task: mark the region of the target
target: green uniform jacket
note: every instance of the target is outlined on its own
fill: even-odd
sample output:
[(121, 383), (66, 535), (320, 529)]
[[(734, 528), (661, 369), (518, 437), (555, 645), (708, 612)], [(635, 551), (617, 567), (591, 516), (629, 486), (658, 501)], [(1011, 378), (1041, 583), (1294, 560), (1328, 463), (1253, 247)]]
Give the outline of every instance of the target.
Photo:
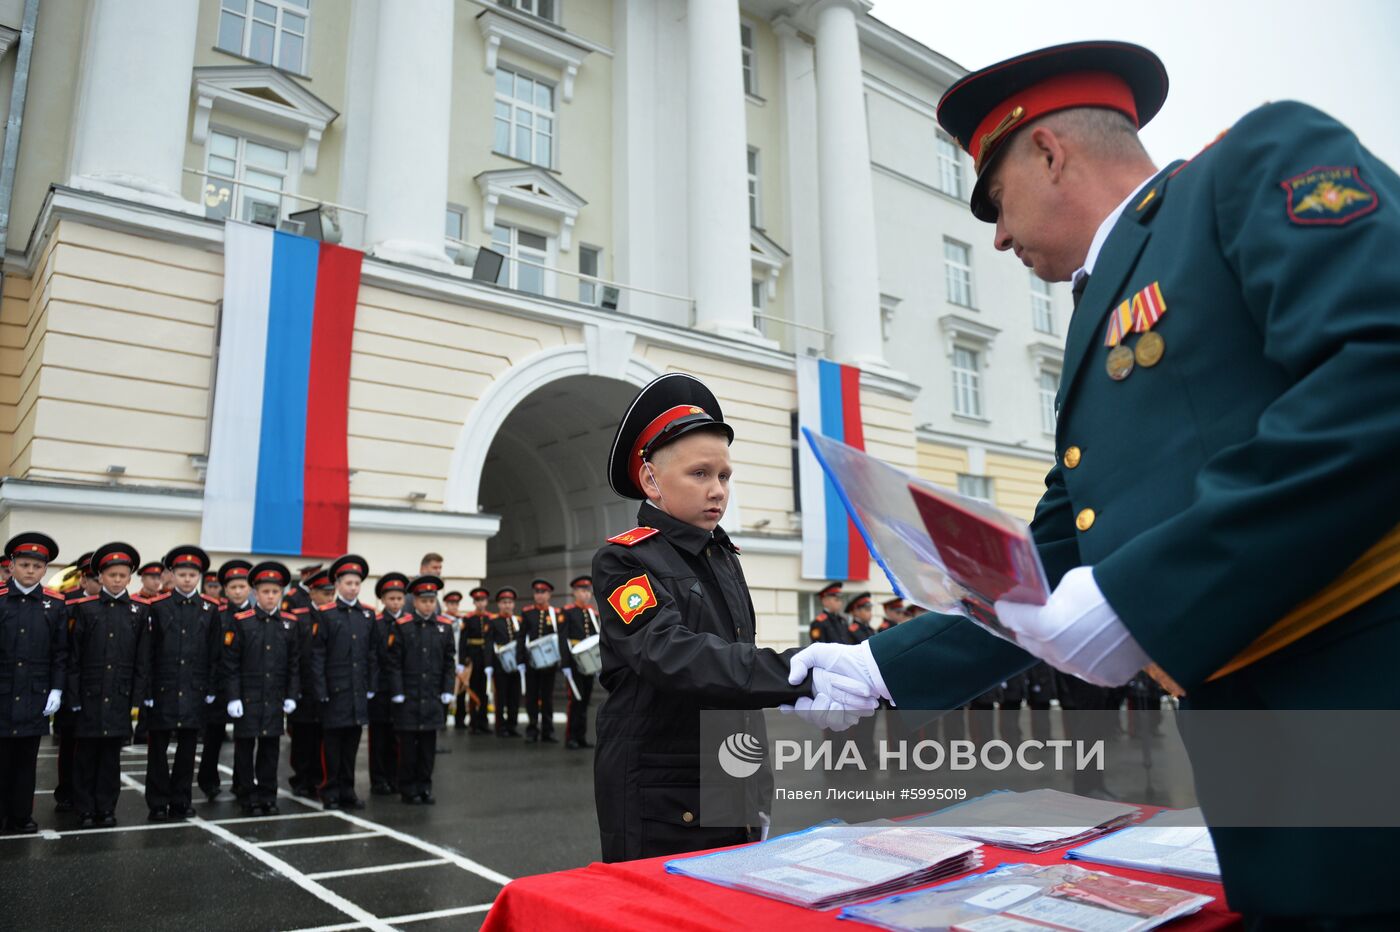
[[(1090, 564), (1106, 598), (1147, 653), (1185, 689), (1187, 707), (1249, 709), (1400, 708), (1400, 588), (1392, 590), (1262, 661), (1208, 684), (1206, 679), (1291, 609), (1324, 587), (1400, 521), (1400, 180), (1337, 121), (1305, 105), (1283, 101), (1254, 110), (1193, 160), (1164, 168), (1129, 204), (1107, 239), (1068, 331), (1058, 407), (1056, 458), (1031, 527), (1052, 586), (1073, 567)], [(1400, 831), (1216, 830), (1215, 834), (1230, 905), (1246, 912), (1288, 915), (1395, 912), (1382, 865), (1393, 863)], [(927, 615), (872, 638), (871, 647), (896, 704), (907, 708), (952, 709), (1034, 662), (1029, 655), (956, 616)], [(1156, 282), (1167, 310), (1152, 329), (1166, 342), (1161, 361), (1115, 382), (1106, 372), (1108, 317), (1115, 307)]]

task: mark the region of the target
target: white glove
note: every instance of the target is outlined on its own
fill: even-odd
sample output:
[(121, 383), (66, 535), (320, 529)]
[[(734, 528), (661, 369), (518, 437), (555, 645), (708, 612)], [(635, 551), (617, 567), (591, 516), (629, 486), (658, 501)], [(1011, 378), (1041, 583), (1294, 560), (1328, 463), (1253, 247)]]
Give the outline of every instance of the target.
[(771, 825), (771, 817), (769, 813), (764, 812), (760, 812), (759, 817), (761, 833), (760, 834), (760, 842), (767, 841), (770, 833)]
[(526, 688), (526, 671), (523, 665), (519, 669), (519, 679), (522, 690)]
[(870, 698), (892, 700), (867, 642), (856, 645), (841, 645), (829, 643), (813, 643), (791, 657), (789, 681), (790, 685), (798, 685), (806, 678), (808, 671), (824, 670), (832, 674), (838, 674), (842, 679), (818, 681), (814, 675), (813, 696), (823, 693), (821, 686), (838, 691), (825, 693), (843, 706), (846, 698), (858, 700)]
[(465, 672), (466, 666), (462, 664), (456, 664), (456, 672), (458, 676)]
[(489, 666), (485, 668), (485, 674), (488, 684), (492, 681), (494, 672), (493, 667)]
[(43, 716), (47, 717), (56, 713), (61, 706), (62, 689), (51, 689), (48, 694), (45, 706), (44, 705)]
[(445, 705), (450, 704), (453, 698), (453, 694), (451, 693), (445, 692), (440, 694), (440, 702)]
[(395, 695), (391, 697), (391, 703), (398, 704), (404, 703), (406, 698), (404, 694), (400, 693)]
[(143, 699), (141, 704), (146, 708), (153, 708), (155, 703), (153, 698)]
[(832, 700), (828, 694), (819, 694), (815, 699), (808, 697), (801, 697), (792, 705), (782, 705), (778, 708), (785, 713), (795, 713), (803, 720), (812, 725), (835, 732), (845, 731), (862, 718), (874, 714), (874, 709), (848, 709)]
[(870, 688), (866, 683), (820, 667), (816, 667), (811, 670), (813, 699), (819, 695), (826, 695), (835, 703), (851, 710), (877, 709), (880, 701), (876, 696), (869, 694)]
[(204, 700), (206, 704), (212, 704), (215, 700), (216, 697), (213, 695), (206, 695)]
[(376, 692), (372, 690), (369, 690), (366, 695), (368, 700), (374, 699)]
[(576, 701), (582, 701), (582, 696), (574, 680), (572, 667), (563, 667), (562, 672), (567, 681), (571, 693)]
[(284, 713), (289, 715), (295, 712), (297, 705), (296, 700), (289, 698), (284, 699), (283, 707)]
[(1026, 650), (1058, 669), (1097, 685), (1113, 687), (1124, 685), (1151, 662), (1106, 600), (1094, 579), (1091, 567), (1078, 567), (1066, 573), (1044, 607), (1000, 600), (994, 606), (999, 620), (1016, 634), (1017, 643)]
[(227, 705), (227, 713), (229, 717), (236, 719), (241, 718), (245, 712), (241, 700), (231, 700)]

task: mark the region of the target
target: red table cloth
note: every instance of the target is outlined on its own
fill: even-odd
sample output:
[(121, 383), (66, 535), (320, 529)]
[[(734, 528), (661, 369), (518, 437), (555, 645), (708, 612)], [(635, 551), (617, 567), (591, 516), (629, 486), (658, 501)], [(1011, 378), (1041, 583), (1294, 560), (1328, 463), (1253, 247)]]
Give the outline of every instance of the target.
[[(836, 920), (841, 908), (815, 911), (666, 872), (664, 866), (672, 856), (611, 864), (595, 863), (577, 869), (516, 879), (502, 890), (485, 920), (483, 931), (565, 929), (575, 932), (664, 929), (668, 932), (716, 932), (740, 929), (783, 930), (839, 930), (845, 932), (876, 928), (862, 923)], [(1075, 861), (1079, 866), (1214, 896), (1215, 900), (1196, 913), (1163, 927), (1172, 932), (1195, 932), (1231, 928), (1239, 924), (1239, 916), (1227, 909), (1221, 884), (1217, 883)], [(984, 844), (981, 872), (1005, 862), (1058, 864), (1072, 845), (1034, 855)]]

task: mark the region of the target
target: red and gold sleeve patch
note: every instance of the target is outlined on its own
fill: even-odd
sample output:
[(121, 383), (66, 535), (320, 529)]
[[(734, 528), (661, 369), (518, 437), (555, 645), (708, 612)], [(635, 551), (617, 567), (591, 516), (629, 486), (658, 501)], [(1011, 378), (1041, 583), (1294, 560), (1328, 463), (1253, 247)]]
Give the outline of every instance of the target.
[(630, 579), (625, 583), (617, 587), (608, 597), (608, 601), (625, 624), (629, 624), (640, 615), (658, 604), (648, 576), (644, 573)]
[(1286, 208), (1289, 220), (1296, 225), (1341, 225), (1375, 210), (1379, 205), (1379, 199), (1374, 190), (1362, 180), (1357, 166), (1320, 166), (1279, 183), (1288, 197)]
[(225, 647), (231, 646), (234, 641), (235, 636), (233, 630), (229, 630), (224, 633), (223, 642)]

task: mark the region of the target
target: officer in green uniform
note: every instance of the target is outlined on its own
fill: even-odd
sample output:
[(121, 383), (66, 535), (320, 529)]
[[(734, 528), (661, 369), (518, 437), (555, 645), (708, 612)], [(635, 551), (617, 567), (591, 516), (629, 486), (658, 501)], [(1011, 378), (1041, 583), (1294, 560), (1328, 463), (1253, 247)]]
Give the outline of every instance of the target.
[[(1194, 709), (1400, 709), (1395, 660), (1400, 648), (1400, 574), (1387, 556), (1400, 544), (1400, 484), (1393, 478), (1400, 451), (1400, 227), (1400, 179), (1340, 123), (1304, 104), (1278, 101), (1250, 112), (1195, 158), (1156, 169), (1135, 134), (1157, 111), (1167, 94), (1166, 70), (1154, 54), (1135, 45), (1098, 41), (1040, 50), (966, 76), (939, 102), (938, 119), (972, 157), (979, 176), (970, 201), (974, 215), (996, 224), (995, 241), (1050, 281), (1073, 280), (1077, 306), (1068, 331), (1057, 409), (1056, 458), (1031, 528), (1053, 591), (1045, 607), (997, 603), (999, 621), (1018, 632), (1018, 647), (957, 616), (928, 614), (857, 646), (814, 645), (794, 659), (794, 678), (816, 665), (865, 678), (874, 692), (906, 708), (954, 708), (1040, 659), (1094, 684), (1119, 687), (1148, 665)], [(1400, 833), (1392, 829), (1212, 829), (1229, 903), (1258, 928), (1400, 928), (1389, 880)], [(1352, 569), (1364, 556), (1374, 576)]]

